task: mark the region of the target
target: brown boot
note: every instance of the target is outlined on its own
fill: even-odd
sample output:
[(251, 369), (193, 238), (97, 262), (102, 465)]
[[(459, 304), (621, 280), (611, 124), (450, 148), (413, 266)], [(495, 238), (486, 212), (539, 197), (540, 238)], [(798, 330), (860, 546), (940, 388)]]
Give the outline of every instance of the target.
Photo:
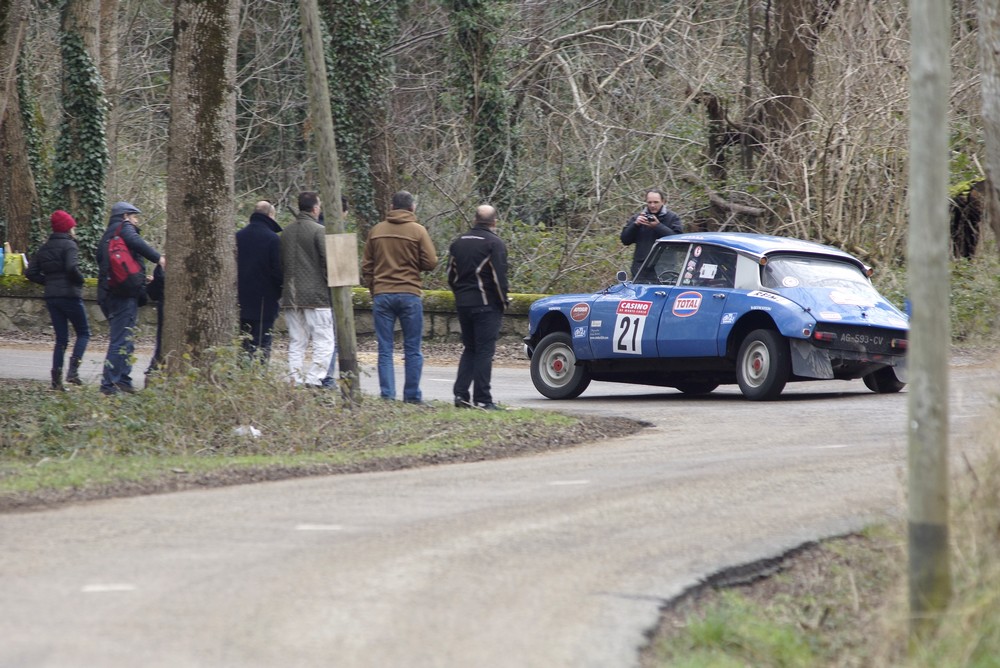
[(82, 385), (82, 381), (79, 375), (79, 368), (82, 360), (79, 358), (71, 357), (69, 361), (69, 368), (66, 375), (66, 382), (75, 385)]
[(53, 390), (61, 391), (65, 391), (62, 380), (62, 369), (51, 369), (51, 386)]

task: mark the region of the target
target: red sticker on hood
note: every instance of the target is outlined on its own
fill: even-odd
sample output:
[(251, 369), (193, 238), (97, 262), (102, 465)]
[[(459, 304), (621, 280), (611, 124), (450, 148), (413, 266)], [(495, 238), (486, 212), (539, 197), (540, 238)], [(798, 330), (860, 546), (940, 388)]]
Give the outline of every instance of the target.
[(570, 312), (571, 318), (575, 321), (583, 321), (589, 316), (590, 310), (590, 306), (586, 303), (581, 302), (574, 305)]

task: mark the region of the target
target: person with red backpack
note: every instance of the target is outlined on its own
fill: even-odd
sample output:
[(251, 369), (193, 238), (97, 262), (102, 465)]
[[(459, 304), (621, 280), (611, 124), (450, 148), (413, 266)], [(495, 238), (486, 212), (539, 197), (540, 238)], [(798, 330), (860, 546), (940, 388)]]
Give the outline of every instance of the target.
[[(121, 201), (112, 206), (109, 223), (97, 249), (97, 259), (99, 267), (98, 294), (98, 303), (109, 324), (109, 343), (100, 390), (106, 395), (135, 391), (131, 375), (131, 359), (134, 349), (134, 338), (140, 302), (145, 304), (145, 281), (138, 285), (130, 281), (120, 282), (111, 279), (120, 272), (121, 266), (136, 263), (145, 276), (144, 258), (166, 269), (166, 258), (140, 237), (139, 218), (140, 210), (129, 202)], [(129, 257), (118, 257), (118, 267), (112, 268), (112, 254), (120, 256), (127, 252)], [(117, 238), (124, 242), (124, 249), (113, 248), (109, 252), (109, 245), (118, 246)]]

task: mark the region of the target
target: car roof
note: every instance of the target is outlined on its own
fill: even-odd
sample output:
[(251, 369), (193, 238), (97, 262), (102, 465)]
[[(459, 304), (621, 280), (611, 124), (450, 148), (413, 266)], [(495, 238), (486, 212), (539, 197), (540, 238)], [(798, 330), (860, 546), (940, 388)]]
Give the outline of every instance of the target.
[(831, 256), (850, 261), (863, 269), (867, 269), (866, 265), (854, 256), (834, 247), (809, 241), (763, 234), (728, 232), (705, 232), (703, 233), (687, 233), (662, 237), (655, 242), (659, 244), (684, 243), (702, 243), (718, 245), (751, 255), (761, 257), (777, 253), (793, 253), (816, 254)]

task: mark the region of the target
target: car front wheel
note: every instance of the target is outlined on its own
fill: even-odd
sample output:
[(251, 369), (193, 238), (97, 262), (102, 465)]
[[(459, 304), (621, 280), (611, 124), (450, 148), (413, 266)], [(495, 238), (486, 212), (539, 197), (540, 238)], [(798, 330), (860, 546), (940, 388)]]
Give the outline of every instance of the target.
[(544, 396), (551, 399), (570, 399), (578, 397), (589, 385), (591, 378), (588, 370), (582, 366), (577, 366), (570, 336), (563, 332), (553, 332), (543, 338), (533, 352), (531, 359), (531, 378), (536, 389)]
[(744, 396), (751, 400), (773, 400), (780, 395), (790, 375), (791, 361), (788, 343), (780, 333), (772, 330), (754, 330), (743, 342), (739, 350), (737, 366), (737, 381)]
[(868, 374), (863, 377), (864, 384), (872, 391), (879, 394), (899, 393), (906, 384), (897, 379), (892, 367), (884, 367), (876, 371)]

